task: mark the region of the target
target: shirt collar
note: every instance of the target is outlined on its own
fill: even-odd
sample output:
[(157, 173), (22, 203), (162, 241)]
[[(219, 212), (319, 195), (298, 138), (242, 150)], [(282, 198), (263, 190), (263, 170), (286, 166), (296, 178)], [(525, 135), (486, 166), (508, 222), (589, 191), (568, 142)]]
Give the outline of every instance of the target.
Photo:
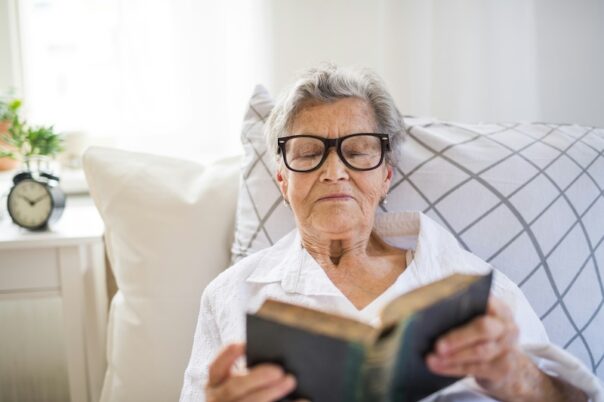
[(287, 275), (288, 271), (294, 271), (299, 264), (298, 255), (302, 248), (297, 228), (289, 233), (264, 253), (262, 257), (258, 262), (256, 267), (246, 279), (247, 282), (256, 283), (269, 283), (282, 281)]
[(456, 272), (462, 271), (478, 273), (484, 273), (491, 269), (490, 265), (474, 257), (461, 247), (457, 239), (447, 230), (431, 218), (419, 211), (404, 211), (377, 215), (375, 226), (377, 233), (387, 242), (395, 246), (406, 248), (413, 248), (413, 239), (415, 239), (414, 263), (417, 286), (425, 285), (443, 278)]
[[(426, 284), (450, 274), (459, 264), (463, 264), (463, 252), (456, 239), (442, 227), (424, 214), (417, 211), (404, 211), (400, 212), (377, 214), (374, 227), (377, 233), (388, 243), (396, 247), (415, 250), (414, 257), (414, 267), (421, 270), (421, 275), (417, 272), (413, 272), (418, 284)], [(247, 278), (245, 282), (262, 284), (280, 282), (283, 289), (287, 292), (308, 295), (341, 295), (341, 293), (328, 277), (320, 266), (302, 246), (299, 231), (295, 229), (275, 244), (260, 260), (257, 266)]]
[(328, 279), (324, 271), (302, 246), (300, 233), (295, 229), (275, 244), (260, 260), (255, 270), (247, 277), (246, 282), (251, 283), (265, 284), (275, 282), (280, 282), (283, 289), (287, 292), (308, 295), (327, 295), (331, 296), (340, 294), (337, 288)]

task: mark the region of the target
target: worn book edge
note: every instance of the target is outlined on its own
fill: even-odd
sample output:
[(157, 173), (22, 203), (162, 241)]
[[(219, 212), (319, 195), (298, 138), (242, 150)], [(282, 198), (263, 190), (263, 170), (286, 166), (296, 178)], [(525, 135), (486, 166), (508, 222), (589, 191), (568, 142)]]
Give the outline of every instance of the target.
[(343, 339), (365, 345), (369, 345), (376, 339), (379, 334), (379, 329), (349, 318), (335, 314), (320, 311), (301, 306), (279, 301), (272, 299), (267, 299), (263, 304), (256, 314), (261, 317), (267, 319), (322, 335)]
[(477, 275), (461, 274), (457, 273), (413, 290), (402, 295), (394, 299), (385, 306), (380, 315), (381, 319), (382, 327), (388, 327), (406, 319), (414, 313), (423, 309), (437, 302), (461, 291), (468, 287), (473, 283), (480, 279), (483, 275)]
[(403, 322), (417, 312), (439, 301), (463, 290), (479, 279), (482, 275), (454, 274), (445, 278), (413, 290), (394, 299), (385, 306), (381, 313), (381, 326), (377, 328), (350, 318), (268, 298), (256, 313), (260, 317), (315, 333), (365, 345), (372, 345), (383, 335), (391, 331), (393, 326)]

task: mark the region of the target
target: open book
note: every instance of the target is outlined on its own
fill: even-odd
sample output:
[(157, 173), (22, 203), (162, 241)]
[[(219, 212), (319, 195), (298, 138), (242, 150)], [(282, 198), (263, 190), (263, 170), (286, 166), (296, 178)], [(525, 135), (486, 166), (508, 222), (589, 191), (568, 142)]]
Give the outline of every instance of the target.
[(314, 402), (383, 401), (395, 402), (416, 401), (456, 381), (459, 378), (443, 377), (430, 372), (425, 364), (425, 357), (438, 337), (453, 328), (464, 324), (476, 317), (485, 313), (492, 280), (492, 272), (486, 275), (473, 275), (455, 274), (397, 297), (385, 306), (381, 313), (381, 326), (377, 328), (351, 319), (269, 299), (265, 301), (256, 314), (247, 314), (247, 337), (246, 358), (249, 367), (265, 362), (277, 363), (297, 378), (297, 386), (287, 399), (307, 398)]

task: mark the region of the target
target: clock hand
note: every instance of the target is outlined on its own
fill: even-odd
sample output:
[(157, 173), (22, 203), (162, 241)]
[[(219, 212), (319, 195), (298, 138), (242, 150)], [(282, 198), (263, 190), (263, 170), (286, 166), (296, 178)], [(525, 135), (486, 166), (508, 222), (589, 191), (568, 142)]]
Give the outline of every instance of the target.
[(32, 204), (33, 205), (37, 204), (38, 202), (47, 197), (47, 194), (45, 194), (41, 196), (32, 201), (30, 201)]
[(26, 197), (22, 195), (19, 195), (19, 197), (27, 201), (30, 205), (31, 206), (33, 206), (35, 203), (35, 201), (33, 201)]

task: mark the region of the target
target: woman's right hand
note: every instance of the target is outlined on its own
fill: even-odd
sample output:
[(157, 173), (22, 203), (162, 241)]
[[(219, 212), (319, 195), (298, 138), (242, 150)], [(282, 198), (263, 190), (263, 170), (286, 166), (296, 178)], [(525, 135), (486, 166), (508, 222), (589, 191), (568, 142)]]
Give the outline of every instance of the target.
[(224, 348), (210, 365), (208, 379), (205, 389), (206, 402), (269, 402), (278, 400), (291, 392), (296, 386), (295, 378), (290, 374), (285, 374), (280, 366), (272, 364), (260, 364), (248, 370), (244, 373), (235, 373), (232, 368), (236, 360), (245, 353), (245, 343), (231, 343)]

